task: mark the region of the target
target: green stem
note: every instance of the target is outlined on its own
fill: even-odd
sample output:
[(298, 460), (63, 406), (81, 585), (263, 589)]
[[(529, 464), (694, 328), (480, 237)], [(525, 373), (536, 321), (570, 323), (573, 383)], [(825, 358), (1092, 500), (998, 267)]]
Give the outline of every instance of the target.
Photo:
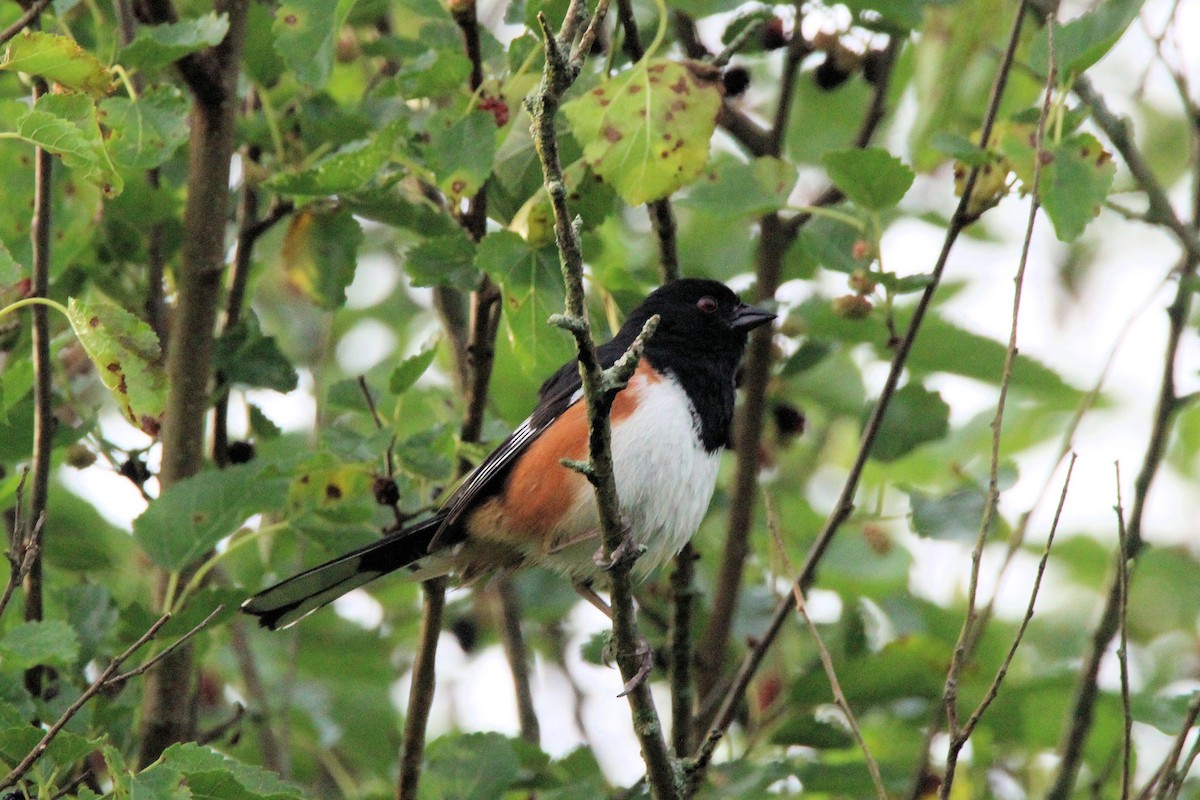
[(861, 232), (866, 230), (866, 224), (861, 220), (850, 214), (821, 206), (788, 206), (787, 210), (814, 216), (821, 216), (841, 222)]
[[(0, 309), (0, 318), (23, 307), (35, 305), (43, 305), (57, 310), (69, 319), (71, 318), (68, 310), (65, 306), (58, 302), (44, 297), (36, 296), (20, 300)], [(0, 137), (4, 136), (0, 133)]]
[(232, 538), (223, 551), (213, 553), (196, 571), (185, 586), (182, 592), (170, 603), (171, 613), (176, 614), (181, 612), (190, 596), (201, 586), (207, 574), (231, 553), (245, 544), (256, 540), (266, 534), (275, 532), (287, 527), (287, 523), (281, 522), (263, 526), (256, 530), (247, 532), (244, 536)]

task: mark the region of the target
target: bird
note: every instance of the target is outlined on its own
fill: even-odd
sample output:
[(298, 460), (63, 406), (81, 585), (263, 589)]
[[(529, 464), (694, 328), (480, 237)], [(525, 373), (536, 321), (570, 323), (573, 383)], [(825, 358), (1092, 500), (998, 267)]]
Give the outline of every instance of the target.
[[(587, 459), (589, 423), (576, 359), (561, 366), (541, 386), (534, 411), (464, 479), (435, 513), (365, 546), (275, 584), (245, 601), (240, 608), (270, 630), (285, 628), (350, 591), (396, 570), (408, 569), (411, 577), (422, 580), (451, 573), (464, 582), (534, 564), (564, 573), (590, 601), (604, 603), (587, 588), (602, 568), (598, 561), (599, 517), (592, 488), (585, 476), (561, 462)], [(612, 397), (610, 416), (613, 469), (622, 517), (633, 543), (643, 548), (632, 569), (642, 579), (679, 552), (697, 530), (714, 494), (720, 451), (729, 445), (733, 420), (736, 375), (750, 331), (774, 320), (775, 313), (744, 302), (721, 281), (684, 277), (663, 284), (634, 308), (613, 338), (596, 349), (601, 368), (607, 368), (621, 358), (653, 315), (660, 318), (630, 381)]]

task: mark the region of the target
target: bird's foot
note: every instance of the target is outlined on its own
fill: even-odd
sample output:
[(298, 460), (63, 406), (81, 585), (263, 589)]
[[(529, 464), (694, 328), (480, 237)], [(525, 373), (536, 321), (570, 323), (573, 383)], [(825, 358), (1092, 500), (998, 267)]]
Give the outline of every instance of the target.
[(648, 642), (639, 635), (639, 639), (635, 654), (639, 661), (639, 667), (635, 675), (624, 684), (622, 692), (617, 697), (623, 697), (631, 693), (645, 683), (649, 676), (653, 667), (653, 651)]
[(643, 554), (646, 548), (635, 542), (631, 534), (630, 527), (627, 523), (623, 523), (623, 531), (620, 543), (612, 552), (610, 556), (606, 556), (603, 544), (593, 557), (594, 564), (601, 570), (606, 572), (612, 570), (618, 566), (630, 564)]

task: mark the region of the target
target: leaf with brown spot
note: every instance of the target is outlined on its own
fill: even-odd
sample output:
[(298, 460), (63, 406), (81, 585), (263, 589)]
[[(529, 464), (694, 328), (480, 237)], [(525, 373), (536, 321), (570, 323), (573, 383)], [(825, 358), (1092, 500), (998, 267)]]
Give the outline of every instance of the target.
[(161, 362), (161, 351), (157, 336), (146, 323), (123, 309), (108, 303), (91, 303), (71, 298), (68, 303), (68, 317), (78, 338), (96, 367), (98, 375), (117, 401), (126, 419), (150, 435), (157, 433), (161, 416), (165, 407), (166, 377)]
[(134, 537), (155, 563), (167, 570), (178, 570), (197, 561), (227, 536), (233, 533), (253, 515), (280, 510), (286, 503), (288, 480), (273, 468), (252, 463), (215, 470), (205, 471), (172, 485), (133, 522)]
[[(721, 100), (719, 84), (700, 79), (687, 66), (666, 59), (638, 65), (618, 75), (583, 96), (563, 105), (563, 110), (584, 150), (584, 159), (600, 177), (613, 186), (628, 204), (637, 205), (665, 197), (699, 177), (705, 166)], [(677, 139), (677, 145), (664, 156), (659, 144), (667, 134)]]

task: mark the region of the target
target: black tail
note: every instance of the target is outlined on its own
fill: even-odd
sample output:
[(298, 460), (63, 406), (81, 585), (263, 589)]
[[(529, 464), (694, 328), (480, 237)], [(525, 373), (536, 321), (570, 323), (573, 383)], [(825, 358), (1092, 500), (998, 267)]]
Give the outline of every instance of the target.
[(289, 578), (249, 598), (240, 606), (243, 612), (256, 616), (260, 625), (275, 630), (287, 627), (346, 593), (384, 575), (411, 564), (428, 554), (428, 548), (442, 521), (441, 514), (392, 534), (380, 540)]

